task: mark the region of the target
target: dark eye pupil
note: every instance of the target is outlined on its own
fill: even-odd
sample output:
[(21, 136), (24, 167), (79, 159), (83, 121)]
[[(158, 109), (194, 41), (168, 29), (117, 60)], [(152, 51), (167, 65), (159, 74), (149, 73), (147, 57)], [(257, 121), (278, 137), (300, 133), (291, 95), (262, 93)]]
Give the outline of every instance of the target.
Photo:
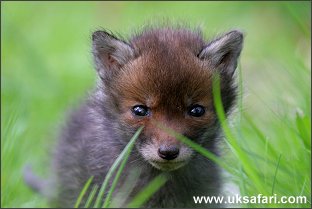
[(149, 111), (148, 107), (147, 107), (143, 105), (137, 105), (133, 107), (132, 110), (133, 113), (138, 116), (147, 116), (149, 112)]
[(199, 105), (193, 105), (195, 106), (191, 106), (189, 110), (189, 115), (193, 116), (194, 117), (199, 117), (203, 115), (204, 115), (205, 111), (204, 107), (203, 107)]

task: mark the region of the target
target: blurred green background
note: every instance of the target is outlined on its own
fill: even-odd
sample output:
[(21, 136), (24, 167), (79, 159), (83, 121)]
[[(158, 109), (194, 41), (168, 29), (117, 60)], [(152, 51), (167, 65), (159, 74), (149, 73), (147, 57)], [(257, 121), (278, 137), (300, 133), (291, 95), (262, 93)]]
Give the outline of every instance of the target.
[[(312, 145), (307, 142), (293, 144), (293, 136), (289, 136), (286, 129), (302, 129), (295, 126), (299, 116), (303, 118), (304, 124), (309, 124), (311, 120), (311, 10), (311, 2), (295, 2), (1, 2), (1, 207), (47, 207), (44, 199), (30, 191), (24, 184), (22, 178), (22, 169), (26, 162), (31, 162), (36, 172), (43, 176), (47, 176), (51, 154), (59, 128), (66, 116), (66, 112), (78, 103), (94, 85), (96, 74), (93, 68), (91, 52), (91, 33), (100, 28), (108, 29), (127, 38), (134, 31), (151, 22), (156, 23), (166, 18), (178, 22), (186, 22), (193, 26), (201, 26), (207, 39), (234, 28), (242, 30), (245, 34), (244, 48), (241, 57), (241, 68), (243, 84), (242, 111), (250, 116), (265, 138), (266, 146), (253, 135), (254, 130), (242, 123), (241, 130), (247, 137), (243, 143), (248, 145), (250, 151), (266, 159), (275, 159), (273, 167), (267, 166), (268, 173), (261, 166), (261, 174), (271, 185), (276, 169), (276, 153), (281, 154), (280, 166), (291, 172), (281, 177), (280, 183), (274, 180), (276, 191), (285, 195), (296, 195), (303, 194), (311, 196), (311, 154), (310, 149)], [(274, 152), (264, 152), (264, 148), (269, 145), (273, 147)], [(307, 140), (311, 141), (311, 130), (305, 130)], [(250, 189), (249, 193), (257, 191)]]

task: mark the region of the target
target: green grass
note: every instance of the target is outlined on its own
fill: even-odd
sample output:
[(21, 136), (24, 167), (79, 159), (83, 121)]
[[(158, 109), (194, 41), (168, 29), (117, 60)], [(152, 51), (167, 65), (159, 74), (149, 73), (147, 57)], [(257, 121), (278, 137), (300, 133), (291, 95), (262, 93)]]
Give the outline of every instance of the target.
[[(117, 164), (120, 164), (119, 168), (116, 174), (110, 189), (108, 193), (102, 206), (103, 207), (108, 207), (110, 203), (112, 194), (115, 188), (122, 171), (123, 171), (125, 165), (132, 149), (136, 140), (143, 129), (143, 127), (141, 127), (132, 138), (123, 151), (118, 157), (108, 172), (104, 180), (103, 186), (101, 187), (100, 194), (99, 194), (95, 204), (95, 207), (100, 207), (102, 198), (109, 180), (109, 178), (117, 167), (114, 167), (119, 165)], [(122, 161), (120, 160), (123, 159)]]
[[(90, 186), (92, 182), (93, 178), (93, 176), (91, 176), (87, 181), (84, 186), (80, 193), (74, 206), (76, 208), (78, 208), (80, 205), (83, 198)], [(93, 192), (91, 192), (89, 196), (91, 197), (93, 196)], [(86, 203), (87, 205), (88, 200)]]
[[(135, 142), (142, 131), (143, 127), (142, 127), (137, 130), (137, 131), (127, 145), (114, 162), (106, 175), (102, 185), (101, 186), (98, 194), (95, 199), (95, 194), (97, 187), (93, 188), (90, 193), (86, 202), (85, 206), (90, 206), (91, 203), (94, 199), (95, 201), (93, 208), (106, 208), (110, 206), (112, 195), (114, 191), (120, 176), (124, 168)], [(91, 184), (93, 177), (91, 177), (85, 184), (79, 195), (75, 204), (75, 208), (77, 208), (81, 206), (81, 202), (84, 195), (86, 195), (86, 192), (89, 188)], [(105, 199), (104, 196), (105, 192), (109, 183), (109, 181), (112, 177), (116, 170), (117, 170), (115, 177), (110, 188), (105, 197)], [(104, 202), (103, 204), (103, 199), (104, 197)]]
[(129, 208), (135, 208), (142, 207), (147, 200), (156, 192), (166, 183), (168, 179), (165, 174), (160, 174), (157, 176), (145, 187), (135, 196), (127, 206)]
[[(251, 207), (311, 207), (311, 201), (311, 40), (311, 6), (309, 2), (125, 2), (5, 2), (1, 2), (1, 149), (1, 207), (47, 207), (46, 201), (26, 187), (22, 179), (22, 169), (25, 164), (30, 162), (37, 173), (44, 177), (48, 177), (52, 148), (56, 142), (57, 133), (66, 116), (65, 112), (73, 106), (77, 106), (80, 100), (94, 85), (95, 76), (90, 49), (90, 36), (92, 31), (103, 27), (127, 36), (135, 28), (141, 27), (145, 22), (166, 16), (175, 20), (185, 20), (191, 24), (201, 24), (207, 37), (235, 28), (241, 28), (245, 33), (245, 41), (238, 76), (241, 93), (237, 108), (229, 121), (223, 123), (226, 138), (223, 158), (215, 160), (230, 173), (230, 180), (238, 185), (242, 195), (273, 194), (290, 196), (303, 195), (309, 197), (309, 204), (299, 204), (243, 205)], [(142, 203), (145, 196), (133, 200), (137, 205)], [(91, 205), (91, 200), (96, 196), (94, 191), (93, 196), (86, 204)], [(123, 188), (130, 190), (131, 184)], [(95, 192), (101, 188), (92, 188)], [(152, 186), (150, 192), (156, 188)]]

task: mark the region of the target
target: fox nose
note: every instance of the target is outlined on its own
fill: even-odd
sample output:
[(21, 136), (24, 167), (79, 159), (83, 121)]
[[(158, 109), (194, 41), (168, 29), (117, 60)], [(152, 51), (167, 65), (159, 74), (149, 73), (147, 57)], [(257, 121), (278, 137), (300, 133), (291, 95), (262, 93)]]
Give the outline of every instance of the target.
[(159, 149), (158, 150), (158, 155), (162, 158), (166, 160), (172, 160), (176, 158), (178, 156), (179, 152), (179, 148), (177, 146), (173, 145), (161, 145)]

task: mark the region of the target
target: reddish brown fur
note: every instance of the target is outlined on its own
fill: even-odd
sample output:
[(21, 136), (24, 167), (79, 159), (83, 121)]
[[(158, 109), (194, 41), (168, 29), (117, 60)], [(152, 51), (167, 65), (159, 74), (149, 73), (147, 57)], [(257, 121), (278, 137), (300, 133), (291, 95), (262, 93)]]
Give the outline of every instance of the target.
[[(160, 141), (165, 140), (171, 140), (174, 144), (175, 141), (161, 130), (156, 128), (152, 121), (157, 121), (167, 126), (180, 133), (191, 135), (194, 130), (198, 127), (209, 124), (214, 118), (213, 113), (209, 111), (213, 107), (211, 90), (212, 86), (212, 70), (207, 70), (207, 65), (195, 56), (200, 50), (202, 46), (202, 40), (198, 37), (191, 36), (187, 33), (175, 33), (167, 28), (162, 31), (157, 31), (156, 34), (150, 32), (142, 36), (139, 40), (134, 39), (133, 42), (134, 49), (140, 53), (139, 57), (128, 64), (123, 68), (113, 84), (113, 89), (118, 89), (118, 95), (122, 95), (120, 103), (120, 107), (123, 113), (122, 116), (127, 123), (136, 126), (145, 125), (145, 133), (150, 133), (156, 139)], [(134, 116), (131, 112), (131, 107), (138, 104), (143, 104), (147, 106), (151, 109), (151, 117), (146, 117), (141, 119)], [(208, 111), (203, 117), (196, 118), (186, 115), (187, 109), (191, 104), (199, 104), (205, 107)], [(147, 43), (149, 47), (146, 47)]]

